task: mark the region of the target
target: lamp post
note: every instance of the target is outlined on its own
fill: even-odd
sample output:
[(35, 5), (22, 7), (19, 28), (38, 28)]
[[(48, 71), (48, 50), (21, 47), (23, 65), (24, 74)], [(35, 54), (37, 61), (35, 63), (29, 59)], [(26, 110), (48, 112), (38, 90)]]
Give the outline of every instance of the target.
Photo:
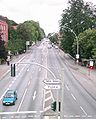
[(68, 28), (74, 35), (76, 39), (77, 43), (77, 54), (76, 55), (77, 63), (78, 65), (79, 53), (79, 47), (78, 38), (76, 34), (72, 29), (67, 26), (66, 27), (66, 23), (62, 28)]

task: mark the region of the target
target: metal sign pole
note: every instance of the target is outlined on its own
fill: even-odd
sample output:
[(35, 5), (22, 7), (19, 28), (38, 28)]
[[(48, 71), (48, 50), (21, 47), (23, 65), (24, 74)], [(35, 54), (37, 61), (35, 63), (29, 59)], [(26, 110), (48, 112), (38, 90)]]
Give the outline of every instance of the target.
[(58, 98), (59, 98), (58, 94), (59, 90), (57, 90), (57, 96), (56, 109), (56, 119), (58, 119), (58, 114), (59, 106), (59, 102)]
[(61, 90), (61, 94), (62, 92), (61, 97), (61, 108), (60, 119), (63, 119), (64, 111), (64, 107), (63, 109), (64, 103), (64, 68), (62, 71), (62, 82), (61, 87), (62, 85)]

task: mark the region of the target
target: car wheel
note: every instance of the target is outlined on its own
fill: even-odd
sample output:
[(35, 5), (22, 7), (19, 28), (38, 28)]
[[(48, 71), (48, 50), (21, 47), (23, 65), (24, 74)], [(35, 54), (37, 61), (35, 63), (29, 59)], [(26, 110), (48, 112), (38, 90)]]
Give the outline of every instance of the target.
[(15, 105), (15, 102), (13, 102), (13, 105)]

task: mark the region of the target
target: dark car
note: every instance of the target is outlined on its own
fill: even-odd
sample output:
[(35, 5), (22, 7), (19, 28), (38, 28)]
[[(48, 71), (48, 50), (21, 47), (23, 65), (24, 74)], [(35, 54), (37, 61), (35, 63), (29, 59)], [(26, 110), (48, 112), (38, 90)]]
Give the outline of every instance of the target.
[(2, 101), (3, 105), (15, 105), (15, 103), (17, 99), (17, 92), (13, 90), (8, 90), (3, 97)]

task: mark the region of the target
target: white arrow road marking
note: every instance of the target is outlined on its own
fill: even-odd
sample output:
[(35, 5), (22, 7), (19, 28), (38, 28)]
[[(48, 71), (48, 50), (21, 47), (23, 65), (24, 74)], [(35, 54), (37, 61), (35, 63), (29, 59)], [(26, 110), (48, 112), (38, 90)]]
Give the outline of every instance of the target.
[(36, 91), (34, 91), (33, 100), (35, 100), (36, 96)]

